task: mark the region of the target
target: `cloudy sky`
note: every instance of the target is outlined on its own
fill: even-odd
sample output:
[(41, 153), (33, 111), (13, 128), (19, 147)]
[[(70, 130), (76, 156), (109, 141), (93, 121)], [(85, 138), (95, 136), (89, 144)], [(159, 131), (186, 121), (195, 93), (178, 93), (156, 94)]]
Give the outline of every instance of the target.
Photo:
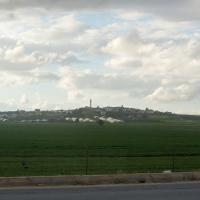
[(200, 0), (175, 0), (171, 1), (159, 0), (59, 0), (0, 0), (0, 110), (9, 110), (24, 109), (31, 110), (36, 108), (47, 109), (65, 109), (85, 106), (89, 104), (89, 99), (93, 98), (94, 106), (124, 106), (140, 108), (149, 108), (182, 113), (200, 114), (200, 14), (199, 10)]

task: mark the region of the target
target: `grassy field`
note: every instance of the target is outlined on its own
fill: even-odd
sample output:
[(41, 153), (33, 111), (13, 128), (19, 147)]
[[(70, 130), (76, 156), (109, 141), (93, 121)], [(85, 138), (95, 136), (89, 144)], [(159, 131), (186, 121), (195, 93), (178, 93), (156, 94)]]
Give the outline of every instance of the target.
[(157, 172), (173, 168), (178, 171), (200, 170), (200, 124), (188, 122), (183, 124), (177, 123), (146, 123), (124, 124), (105, 124), (103, 127), (96, 124), (53, 124), (0, 124), (0, 176), (46, 175), (81, 174), (103, 174), (141, 172), (148, 172), (150, 171)]

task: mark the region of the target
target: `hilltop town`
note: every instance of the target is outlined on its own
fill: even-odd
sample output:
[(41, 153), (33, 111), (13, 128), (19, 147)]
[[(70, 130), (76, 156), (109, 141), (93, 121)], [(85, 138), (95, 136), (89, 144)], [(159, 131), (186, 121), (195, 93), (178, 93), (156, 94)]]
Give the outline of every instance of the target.
[(14, 111), (0, 112), (0, 122), (3, 123), (10, 122), (27, 123), (25, 122), (34, 123), (57, 122), (78, 122), (82, 123), (86, 122), (91, 123), (100, 120), (111, 123), (134, 122), (150, 121), (151, 122), (169, 121), (174, 120), (200, 120), (200, 116), (190, 115), (182, 115), (169, 112), (162, 112), (153, 110), (147, 108), (144, 110), (133, 108), (129, 108), (121, 106), (119, 107), (94, 107), (86, 107), (69, 110), (52, 110), (54, 111), (47, 110), (43, 110), (37, 109), (33, 111), (29, 111), (21, 110)]

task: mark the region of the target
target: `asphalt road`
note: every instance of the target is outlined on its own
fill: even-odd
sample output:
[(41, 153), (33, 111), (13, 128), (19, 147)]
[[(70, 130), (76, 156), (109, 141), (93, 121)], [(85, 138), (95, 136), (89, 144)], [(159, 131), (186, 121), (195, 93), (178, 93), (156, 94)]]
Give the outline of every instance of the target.
[(51, 187), (45, 188), (36, 188), (0, 189), (0, 200), (200, 200), (200, 183), (183, 183), (181, 184), (166, 184), (144, 185), (132, 185), (110, 186), (103, 186), (81, 187), (65, 187), (49, 188)]

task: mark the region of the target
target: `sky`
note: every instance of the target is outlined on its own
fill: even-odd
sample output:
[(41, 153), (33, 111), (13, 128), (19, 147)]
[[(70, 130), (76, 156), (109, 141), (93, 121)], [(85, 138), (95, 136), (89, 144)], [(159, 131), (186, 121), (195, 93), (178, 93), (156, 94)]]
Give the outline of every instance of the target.
[(68, 109), (89, 105), (89, 98), (93, 99), (93, 106), (124, 106), (145, 109), (146, 107), (156, 110), (190, 114), (200, 114), (200, 14), (199, 10), (200, 0), (175, 0), (171, 1), (161, 0), (59, 0), (0, 0), (0, 111), (23, 109), (28, 110), (40, 109), (45, 110)]

